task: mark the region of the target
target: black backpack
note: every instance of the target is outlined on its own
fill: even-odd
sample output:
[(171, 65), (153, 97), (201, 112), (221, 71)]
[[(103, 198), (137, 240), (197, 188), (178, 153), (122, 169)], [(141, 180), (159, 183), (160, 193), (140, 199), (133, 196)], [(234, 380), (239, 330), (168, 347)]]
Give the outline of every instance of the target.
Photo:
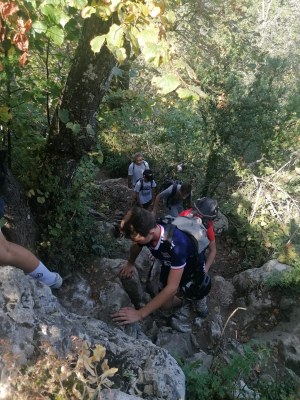
[(172, 185), (172, 189), (171, 194), (167, 197), (166, 202), (166, 207), (169, 207), (169, 201), (176, 195), (177, 191), (177, 187), (182, 184), (182, 182), (178, 180), (175, 180), (167, 178), (168, 179), (165, 179), (160, 188), (160, 192), (164, 191)]

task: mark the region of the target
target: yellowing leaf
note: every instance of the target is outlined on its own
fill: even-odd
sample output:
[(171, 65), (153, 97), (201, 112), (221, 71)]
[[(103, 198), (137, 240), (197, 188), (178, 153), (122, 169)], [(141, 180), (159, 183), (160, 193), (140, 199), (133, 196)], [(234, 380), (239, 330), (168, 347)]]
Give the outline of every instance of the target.
[(124, 19), (124, 22), (127, 23), (131, 23), (135, 20), (135, 16), (132, 12), (131, 14), (126, 15)]
[(108, 365), (108, 360), (106, 359), (102, 362), (101, 367), (103, 372), (108, 371), (110, 369)]
[(93, 351), (93, 356), (95, 361), (99, 361), (103, 359), (105, 357), (106, 351), (105, 347), (99, 344), (98, 343), (95, 347), (95, 349)]
[(98, 36), (92, 39), (90, 43), (92, 51), (95, 53), (101, 52), (100, 51), (106, 39), (106, 35), (100, 35), (102, 36)]
[(140, 8), (143, 15), (147, 17), (149, 14), (149, 10), (147, 6), (143, 4), (142, 4)]
[(118, 370), (118, 368), (110, 368), (110, 369), (104, 372), (101, 376), (101, 380), (105, 379), (106, 377), (110, 377), (114, 375)]
[(84, 357), (82, 358), (83, 364), (85, 368), (90, 374), (90, 375), (95, 376), (96, 376), (95, 371), (91, 368), (93, 368), (92, 359), (92, 357), (86, 358), (88, 357)]

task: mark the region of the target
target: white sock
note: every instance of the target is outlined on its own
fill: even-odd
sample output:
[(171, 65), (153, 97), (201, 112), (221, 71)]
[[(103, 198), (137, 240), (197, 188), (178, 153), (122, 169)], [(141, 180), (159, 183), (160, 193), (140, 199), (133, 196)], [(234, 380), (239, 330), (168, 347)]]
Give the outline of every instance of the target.
[(39, 265), (38, 266), (35, 270), (28, 274), (29, 276), (42, 282), (49, 286), (50, 286), (53, 284), (54, 284), (56, 277), (56, 273), (49, 271), (47, 267), (40, 261)]

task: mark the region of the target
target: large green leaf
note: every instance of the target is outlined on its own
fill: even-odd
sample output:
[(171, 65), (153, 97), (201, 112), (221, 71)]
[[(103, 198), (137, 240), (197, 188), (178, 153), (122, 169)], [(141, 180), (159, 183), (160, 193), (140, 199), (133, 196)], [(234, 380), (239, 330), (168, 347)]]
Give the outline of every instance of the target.
[(59, 109), (58, 114), (60, 121), (66, 124), (67, 123), (69, 122), (69, 111), (65, 109)]
[(153, 27), (151, 28), (152, 27), (148, 28), (139, 33), (137, 37), (139, 44), (141, 47), (145, 46), (146, 43), (158, 43), (159, 39), (159, 32), (158, 28)]
[(97, 36), (91, 40), (90, 44), (93, 52), (96, 53), (100, 52), (101, 49), (106, 39), (106, 35), (100, 35), (102, 36)]
[(151, 63), (152, 62), (158, 57), (160, 56), (160, 48), (154, 43), (146, 43), (142, 48), (142, 53), (146, 61), (147, 62)]
[(43, 15), (44, 15), (53, 23), (57, 24), (59, 20), (58, 17), (58, 10), (51, 4), (42, 4), (40, 8), (41, 11)]
[(48, 29), (46, 35), (51, 38), (55, 45), (61, 46), (63, 44), (64, 40), (64, 31), (60, 28), (57, 26), (52, 26), (52, 27)]
[(35, 21), (32, 26), (32, 30), (37, 33), (45, 33), (47, 31), (47, 27), (43, 22), (39, 21)]
[(124, 32), (122, 26), (114, 24), (110, 27), (110, 29), (107, 35), (106, 36), (108, 47), (122, 47), (123, 43)]
[(167, 94), (175, 90), (179, 87), (180, 83), (180, 81), (178, 77), (174, 74), (170, 73), (158, 78), (157, 77), (152, 79), (152, 83), (158, 87), (161, 94)]

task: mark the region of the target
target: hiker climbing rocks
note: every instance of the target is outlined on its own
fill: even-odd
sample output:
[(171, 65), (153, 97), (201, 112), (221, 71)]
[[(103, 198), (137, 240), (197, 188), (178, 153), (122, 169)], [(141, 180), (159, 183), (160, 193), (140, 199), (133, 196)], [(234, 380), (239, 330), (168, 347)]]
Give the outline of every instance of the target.
[(174, 182), (164, 190), (157, 194), (154, 202), (153, 209), (153, 213), (155, 217), (159, 206), (160, 200), (163, 199), (166, 210), (168, 214), (174, 217), (178, 216), (178, 214), (184, 210), (184, 202), (187, 202), (187, 207), (191, 207), (191, 183), (180, 183)]
[(150, 169), (146, 169), (143, 173), (143, 177), (137, 181), (136, 185), (135, 186), (134, 191), (136, 194), (136, 200), (137, 204), (146, 209), (149, 209), (152, 203), (154, 189), (157, 185), (154, 179), (152, 171)]
[[(193, 207), (182, 212), (178, 215), (193, 218), (200, 217), (204, 226), (206, 230), (207, 237), (209, 241), (209, 245), (199, 255), (199, 260), (201, 268), (203, 268), (206, 273), (208, 272), (215, 259), (216, 255), (216, 245), (213, 221), (218, 215), (218, 204), (216, 200), (208, 197), (203, 197), (203, 198), (196, 200)], [(196, 311), (201, 314), (204, 315), (208, 313), (208, 309), (207, 305), (206, 296), (201, 299), (196, 301), (195, 302)], [(206, 256), (207, 251), (208, 249), (208, 255)]]
[(135, 207), (127, 213), (121, 223), (121, 228), (126, 237), (131, 239), (133, 243), (130, 249), (129, 259), (120, 272), (121, 278), (131, 278), (135, 269), (135, 262), (142, 249), (146, 245), (154, 257), (162, 262), (160, 276), (161, 290), (150, 302), (140, 309), (137, 310), (133, 308), (127, 307), (121, 309), (112, 316), (113, 320), (122, 325), (132, 323), (141, 320), (159, 308), (164, 309), (180, 307), (182, 304), (182, 296), (189, 291), (187, 286), (191, 281), (191, 277), (197, 274), (198, 298), (206, 296), (210, 290), (211, 286), (210, 278), (205, 273), (204, 269), (199, 267), (198, 250), (189, 236), (173, 225), (171, 236), (167, 225), (157, 224), (154, 215), (145, 209)]
[(133, 161), (131, 163), (128, 168), (128, 187), (130, 188), (134, 188), (137, 181), (143, 177), (143, 173), (145, 170), (150, 168), (148, 162), (144, 160), (142, 153), (138, 152), (136, 153), (135, 153), (133, 157)]

